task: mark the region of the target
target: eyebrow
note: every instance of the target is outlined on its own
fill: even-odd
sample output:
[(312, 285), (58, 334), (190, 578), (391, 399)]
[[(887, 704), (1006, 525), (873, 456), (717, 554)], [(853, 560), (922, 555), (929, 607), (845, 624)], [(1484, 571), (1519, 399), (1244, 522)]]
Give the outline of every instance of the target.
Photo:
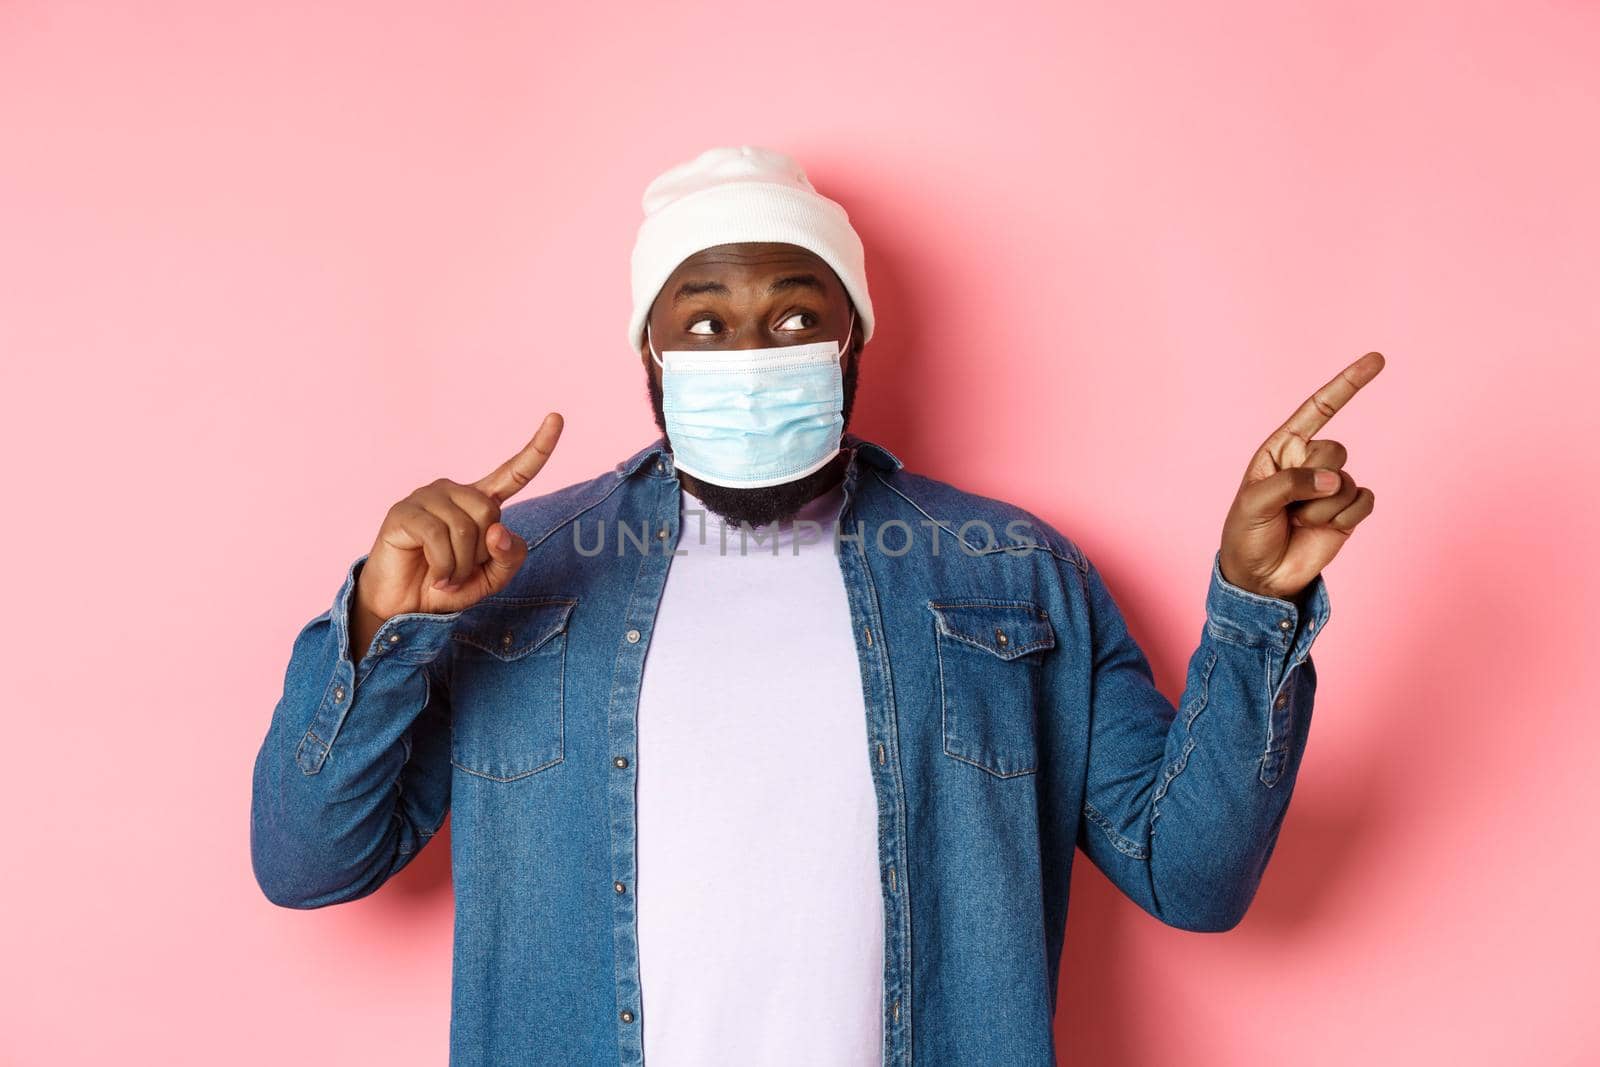
[(805, 273), (784, 276), (777, 279), (768, 287), (768, 295), (789, 289), (802, 288), (811, 288), (825, 295), (826, 290), (822, 282), (814, 274)]
[(676, 290), (672, 298), (672, 303), (676, 304), (686, 298), (703, 293), (714, 293), (726, 296), (731, 294), (728, 288), (720, 282), (712, 281), (691, 281), (683, 282)]
[[(801, 288), (810, 288), (826, 295), (826, 289), (822, 282), (816, 275), (809, 273), (784, 275), (773, 281), (766, 290), (769, 295), (787, 290)], [(687, 298), (704, 293), (711, 293), (723, 296), (732, 296), (727, 286), (717, 281), (690, 280), (682, 283), (673, 294), (672, 303), (676, 304)]]

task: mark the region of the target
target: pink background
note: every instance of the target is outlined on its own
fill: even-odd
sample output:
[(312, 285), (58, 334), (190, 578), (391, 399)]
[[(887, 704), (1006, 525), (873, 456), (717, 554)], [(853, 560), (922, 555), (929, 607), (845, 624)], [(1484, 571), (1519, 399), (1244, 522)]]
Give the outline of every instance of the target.
[(1277, 853), (1252, 911), (1231, 935), (1188, 935), (1147, 917), (1079, 861), (1057, 1029), (1064, 1063), (1132, 1064), (1577, 1063), (1600, 1057), (1594, 682), (1597, 474), (1600, 4), (881, 5), (524, 5), (46, 4), (0, 3), (0, 350), (4, 355), (6, 674), (1, 1061), (19, 1064), (444, 1063), (447, 1036), (451, 907), (445, 837), (373, 898), (308, 914), (273, 907), (253, 884), (247, 850), (250, 774), (296, 631), (325, 606), (392, 502), (433, 477), (476, 478), (520, 446), (548, 408), (566, 414), (567, 434), (539, 484), (551, 489), (598, 473), (654, 436), (637, 356), (626, 349), (627, 258), (646, 180), (713, 143), (757, 142), (793, 152), (864, 235), (881, 330), (867, 350), (857, 428), (929, 474), (1036, 509), (1099, 560), (1172, 697), (1200, 627), (1209, 555), (1249, 453), (1311, 390), (1369, 348), (1390, 365), (1329, 427), (1378, 508), (1327, 572), (1334, 616), (1314, 650), (1321, 680), (1309, 754)]

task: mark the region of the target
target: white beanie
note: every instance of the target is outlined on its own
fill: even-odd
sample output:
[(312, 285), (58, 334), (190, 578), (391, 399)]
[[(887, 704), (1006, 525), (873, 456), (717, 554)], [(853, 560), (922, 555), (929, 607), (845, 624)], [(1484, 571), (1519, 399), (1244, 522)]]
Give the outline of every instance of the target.
[(640, 349), (650, 307), (671, 273), (688, 257), (709, 247), (732, 242), (779, 242), (797, 245), (814, 253), (833, 269), (855, 304), (865, 343), (873, 331), (873, 313), (867, 286), (863, 246), (842, 205), (817, 193), (796, 160), (780, 152), (756, 146), (715, 147), (658, 175), (646, 188), (641, 202), (646, 216), (639, 228), (631, 258), (633, 308), (629, 326), (630, 348)]

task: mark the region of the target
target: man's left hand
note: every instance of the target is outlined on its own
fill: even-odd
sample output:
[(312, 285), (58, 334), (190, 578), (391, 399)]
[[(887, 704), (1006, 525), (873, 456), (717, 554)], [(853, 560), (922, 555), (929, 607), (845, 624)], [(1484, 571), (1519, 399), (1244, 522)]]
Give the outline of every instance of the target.
[(1348, 452), (1338, 441), (1313, 439), (1326, 422), (1383, 369), (1386, 360), (1379, 352), (1367, 352), (1309, 397), (1258, 449), (1251, 460), (1226, 519), (1222, 533), (1220, 567), (1226, 581), (1251, 592), (1291, 600), (1306, 588), (1342, 548), (1359, 522), (1371, 514), (1374, 506), (1373, 490), (1359, 486), (1344, 469)]

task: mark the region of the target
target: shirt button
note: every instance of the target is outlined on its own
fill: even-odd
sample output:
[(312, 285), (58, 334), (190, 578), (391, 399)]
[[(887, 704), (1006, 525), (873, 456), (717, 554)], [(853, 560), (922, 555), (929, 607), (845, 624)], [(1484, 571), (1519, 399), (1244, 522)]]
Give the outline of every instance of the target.
[(388, 643), (392, 645), (398, 643), (400, 639), (399, 635), (396, 633), (390, 633), (387, 639)]
[(625, 756), (618, 756), (614, 758), (614, 765), (618, 768), (627, 768), (629, 761)]
[(344, 687), (340, 686), (337, 686), (334, 691), (333, 695), (335, 702), (342, 702), (345, 695)]
[(1288, 698), (1287, 699), (1287, 694), (1280, 694), (1275, 701), (1275, 707), (1280, 709), (1286, 706)]
[(1291, 629), (1293, 625), (1291, 618), (1281, 618), (1278, 624), (1279, 628), (1286, 631)]
[(997, 644), (1003, 647), (1009, 644), (1009, 640), (1006, 634), (998, 628), (995, 632)]
[(661, 460), (657, 460), (655, 466), (657, 473), (663, 473), (665, 468), (664, 464)]
[(624, 1009), (620, 1014), (621, 1021), (625, 1023), (630, 1023), (634, 1020), (634, 1016), (632, 1012)]
[(513, 635), (509, 630), (502, 635), (501, 642), (502, 647), (508, 648), (512, 645), (513, 639)]
[(640, 640), (641, 635), (639, 630), (635, 629), (629, 629), (625, 636), (629, 644), (636, 643)]
[(664, 526), (658, 532), (657, 536), (659, 540), (665, 540), (668, 536), (669, 532), (669, 528)]
[(616, 893), (621, 894), (625, 893), (625, 884), (619, 881), (614, 883), (614, 889)]

